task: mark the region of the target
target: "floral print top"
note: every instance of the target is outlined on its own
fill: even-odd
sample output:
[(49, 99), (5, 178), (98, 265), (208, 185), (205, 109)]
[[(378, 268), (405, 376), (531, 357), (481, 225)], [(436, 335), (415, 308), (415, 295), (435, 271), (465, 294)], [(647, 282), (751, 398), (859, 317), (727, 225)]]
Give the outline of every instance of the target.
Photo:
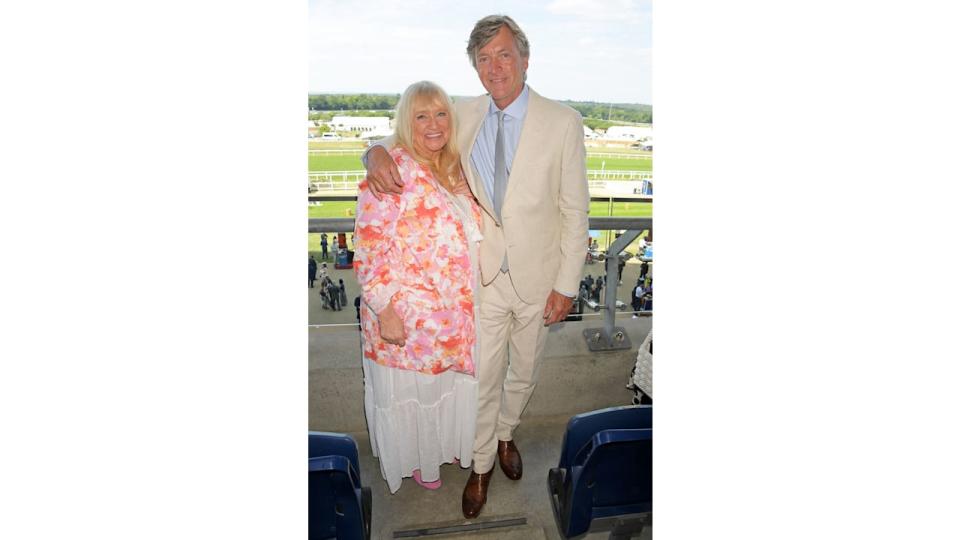
[[(416, 162), (404, 148), (396, 147), (389, 152), (397, 164), (404, 186), (401, 195), (384, 194), (379, 202), (370, 192), (366, 180), (360, 183), (354, 236), (355, 254), (353, 262), (365, 308), (361, 310), (362, 349), (364, 357), (381, 365), (436, 375), (450, 369), (471, 375), (475, 374), (474, 354), (476, 339), (474, 305), (475, 271), (471, 263), (467, 232), (449, 197), (437, 183), (428, 166)], [(376, 315), (387, 307), (392, 297), (397, 314), (403, 319), (406, 338), (404, 347), (386, 343), (381, 337)], [(467, 229), (476, 230), (480, 222), (480, 210), (476, 202), (470, 201), (471, 217), (474, 221)]]

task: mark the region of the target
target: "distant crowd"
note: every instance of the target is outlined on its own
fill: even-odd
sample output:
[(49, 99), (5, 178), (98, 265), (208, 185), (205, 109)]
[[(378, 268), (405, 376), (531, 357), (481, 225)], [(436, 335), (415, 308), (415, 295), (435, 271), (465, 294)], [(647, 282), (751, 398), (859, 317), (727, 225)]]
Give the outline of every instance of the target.
[[(317, 262), (311, 254), (308, 261), (308, 282), (310, 288), (315, 288), (315, 282), (319, 280), (319, 294), (321, 298), (322, 305), (322, 309), (336, 311), (341, 311), (347, 303), (347, 296), (346, 287), (342, 278), (338, 279), (338, 283), (334, 283), (332, 278), (328, 274), (327, 262), (323, 262), (318, 265)], [(360, 312), (360, 297), (359, 295), (354, 298), (354, 306), (357, 312), (357, 319), (359, 322)]]

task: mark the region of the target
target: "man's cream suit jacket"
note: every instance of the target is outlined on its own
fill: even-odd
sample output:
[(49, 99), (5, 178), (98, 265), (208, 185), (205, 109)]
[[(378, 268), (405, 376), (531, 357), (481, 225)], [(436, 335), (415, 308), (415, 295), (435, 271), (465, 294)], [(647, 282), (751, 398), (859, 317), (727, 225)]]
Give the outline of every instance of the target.
[(455, 103), (457, 135), (462, 165), (471, 188), (483, 209), (482, 232), (484, 238), (480, 245), (480, 260), (482, 283), (487, 286), (497, 276), (506, 250), (514, 289), (523, 301), (534, 304), (544, 302), (552, 289), (567, 296), (577, 295), (587, 248), (589, 199), (581, 115), (573, 109), (543, 97), (530, 89), (527, 112), (511, 169), (502, 210), (502, 222), (498, 222), (493, 207), (492, 194), (488, 194), (469, 157), (490, 105), (490, 96), (462, 99)]

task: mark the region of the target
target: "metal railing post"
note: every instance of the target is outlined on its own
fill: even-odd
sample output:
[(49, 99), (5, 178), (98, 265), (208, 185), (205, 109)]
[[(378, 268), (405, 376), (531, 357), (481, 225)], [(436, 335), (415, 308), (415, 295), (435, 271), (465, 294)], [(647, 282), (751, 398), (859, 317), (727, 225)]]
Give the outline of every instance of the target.
[(604, 317), (604, 326), (600, 328), (591, 328), (583, 331), (590, 352), (619, 350), (632, 348), (632, 344), (624, 328), (615, 326), (617, 294), (620, 278), (619, 267), (620, 253), (635, 239), (643, 232), (631, 229), (624, 232), (609, 248), (606, 253), (606, 273), (604, 305), (602, 309), (606, 310)]

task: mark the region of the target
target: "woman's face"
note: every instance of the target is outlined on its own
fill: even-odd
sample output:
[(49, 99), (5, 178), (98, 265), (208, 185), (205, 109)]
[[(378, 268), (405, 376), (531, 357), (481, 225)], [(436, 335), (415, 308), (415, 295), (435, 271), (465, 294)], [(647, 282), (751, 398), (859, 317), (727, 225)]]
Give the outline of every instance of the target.
[(417, 153), (431, 159), (437, 156), (449, 140), (450, 132), (450, 113), (447, 108), (431, 100), (432, 101), (417, 103), (413, 111), (413, 143)]

